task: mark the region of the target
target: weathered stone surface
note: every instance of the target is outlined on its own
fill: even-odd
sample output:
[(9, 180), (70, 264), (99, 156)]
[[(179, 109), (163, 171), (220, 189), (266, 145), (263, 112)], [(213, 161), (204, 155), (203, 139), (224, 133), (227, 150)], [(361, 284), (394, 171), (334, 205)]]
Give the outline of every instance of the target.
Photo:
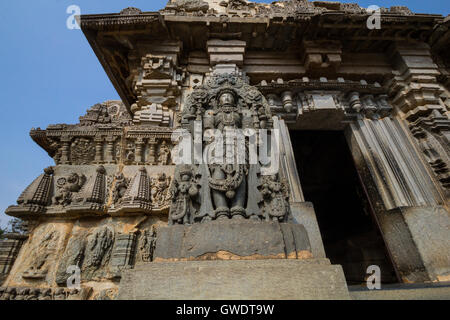
[(313, 204), (308, 202), (291, 203), (291, 210), (294, 221), (299, 224), (303, 225), (308, 235), (309, 243), (310, 241), (312, 255), (316, 258), (324, 258), (326, 257), (324, 248), (321, 236), (319, 227), (315, 213)]
[(167, 299), (180, 300), (280, 300), (306, 300), (317, 299), (322, 300), (331, 299), (346, 300), (350, 298), (341, 266), (332, 266), (327, 259), (315, 260), (278, 260), (243, 261), (203, 261), (160, 263), (154, 263), (128, 271), (124, 275), (121, 282), (118, 299), (145, 300), (163, 300)]
[(306, 231), (302, 225), (271, 222), (231, 221), (226, 222), (220, 221), (211, 222), (189, 226), (176, 225), (158, 229), (156, 245), (154, 256), (154, 261), (213, 260), (233, 260), (246, 259), (250, 260), (287, 258), (292, 259), (307, 259), (312, 258), (311, 250)]
[[(400, 282), (449, 281), (449, 244), (450, 154), (449, 149), (450, 64), (449, 57), (450, 20), (438, 15), (415, 14), (405, 7), (382, 8), (382, 30), (362, 28), (370, 12), (356, 4), (321, 1), (292, 0), (260, 3), (238, 0), (171, 0), (166, 8), (156, 13), (129, 7), (116, 14), (82, 16), (79, 23), (122, 101), (109, 101), (92, 106), (75, 124), (57, 124), (31, 130), (30, 136), (56, 162), (32, 182), (5, 213), (31, 222), (30, 235), (21, 248), (16, 239), (0, 243), (0, 281), (5, 282), (0, 295), (9, 300), (115, 299), (123, 271), (136, 281), (134, 289), (121, 282), (131, 298), (173, 297), (170, 280), (182, 296), (203, 298), (348, 298), (341, 270), (315, 258), (326, 258), (321, 232), (327, 240), (329, 229), (319, 229), (314, 205), (319, 213), (322, 204), (306, 202), (293, 148), (308, 152), (304, 141), (291, 141), (292, 130), (346, 130), (350, 149), (362, 184), (361, 199), (368, 202), (362, 210), (366, 217), (373, 213), (377, 224), (372, 235), (380, 231)], [(194, 122), (202, 120), (201, 132), (231, 128), (247, 130), (274, 129), (280, 132), (279, 170), (269, 177), (262, 174), (263, 165), (244, 164), (176, 166), (173, 156), (182, 143), (172, 134), (180, 127), (194, 134)], [(61, 290), (68, 278), (67, 267), (76, 265), (82, 270), (82, 291)], [(353, 240), (350, 236), (333, 244), (336, 248)], [(328, 190), (318, 177), (314, 189)], [(212, 142), (199, 139), (204, 148)], [(329, 215), (347, 214), (330, 210)], [(205, 291), (197, 291), (197, 280)], [(249, 278), (243, 287), (238, 280)], [(372, 257), (365, 256), (364, 266)]]

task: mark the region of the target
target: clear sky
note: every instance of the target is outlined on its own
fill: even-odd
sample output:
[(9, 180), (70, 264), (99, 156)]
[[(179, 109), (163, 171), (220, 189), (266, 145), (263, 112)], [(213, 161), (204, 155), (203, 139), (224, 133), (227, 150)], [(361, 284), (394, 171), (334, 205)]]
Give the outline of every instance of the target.
[[(0, 149), (2, 153), (0, 160), (0, 224), (5, 225), (9, 219), (3, 212), (9, 205), (14, 204), (21, 191), (39, 175), (44, 168), (54, 164), (52, 160), (29, 136), (29, 130), (34, 127), (46, 128), (49, 124), (64, 123), (76, 123), (89, 107), (99, 102), (119, 98), (81, 31), (67, 29), (66, 22), (68, 15), (65, 10), (71, 5), (79, 5), (82, 14), (105, 13), (119, 12), (123, 8), (131, 6), (140, 8), (144, 11), (155, 11), (165, 6), (167, 0), (137, 0), (133, 1), (115, 0), (20, 0), (10, 1), (2, 0), (0, 4), (0, 42), (2, 46), (0, 64), (2, 75), (0, 82), (0, 100), (2, 104)], [(450, 14), (450, 0), (415, 0), (411, 1), (399, 0), (353, 0), (341, 2), (357, 2), (364, 7), (375, 5), (382, 7), (389, 7), (393, 5), (405, 5), (415, 12), (426, 13), (436, 13), (446, 15)]]

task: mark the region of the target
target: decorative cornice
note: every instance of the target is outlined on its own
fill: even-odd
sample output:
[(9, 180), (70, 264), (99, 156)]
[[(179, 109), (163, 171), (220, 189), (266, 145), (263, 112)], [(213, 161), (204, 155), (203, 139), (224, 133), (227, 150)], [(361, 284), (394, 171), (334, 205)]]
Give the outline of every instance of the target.
[(101, 29), (115, 26), (131, 25), (138, 25), (151, 23), (159, 20), (161, 15), (157, 12), (142, 12), (140, 13), (128, 11), (130, 13), (123, 13), (123, 10), (122, 13), (116, 14), (109, 14), (87, 15), (83, 15), (78, 17), (80, 25), (83, 30), (90, 29), (90, 30), (94, 29), (101, 30)]

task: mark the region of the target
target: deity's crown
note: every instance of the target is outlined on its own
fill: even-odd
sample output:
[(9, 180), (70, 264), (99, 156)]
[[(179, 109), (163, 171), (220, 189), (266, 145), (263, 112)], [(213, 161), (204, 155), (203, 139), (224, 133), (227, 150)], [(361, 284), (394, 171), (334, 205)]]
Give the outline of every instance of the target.
[(217, 99), (220, 99), (221, 96), (228, 93), (233, 95), (235, 99), (236, 102), (238, 100), (238, 96), (235, 90), (231, 88), (224, 88), (220, 90), (217, 95)]

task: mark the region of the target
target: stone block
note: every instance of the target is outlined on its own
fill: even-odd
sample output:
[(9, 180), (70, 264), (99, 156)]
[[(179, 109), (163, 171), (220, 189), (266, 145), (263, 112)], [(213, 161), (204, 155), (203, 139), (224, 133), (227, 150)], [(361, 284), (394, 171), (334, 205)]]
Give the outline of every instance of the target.
[(306, 230), (302, 225), (266, 222), (239, 221), (235, 222), (231, 220), (225, 222), (217, 221), (201, 224), (195, 224), (190, 226), (176, 225), (158, 229), (154, 260), (158, 262), (165, 261), (206, 260), (234, 260), (281, 259), (285, 258), (294, 259), (312, 258), (311, 249)]
[(350, 299), (343, 271), (341, 266), (332, 266), (327, 259), (313, 260), (296, 260), (276, 259), (274, 260), (242, 261), (203, 261), (152, 263), (140, 266), (135, 269), (124, 272), (121, 282), (118, 296), (118, 300), (262, 300), (346, 300)]

